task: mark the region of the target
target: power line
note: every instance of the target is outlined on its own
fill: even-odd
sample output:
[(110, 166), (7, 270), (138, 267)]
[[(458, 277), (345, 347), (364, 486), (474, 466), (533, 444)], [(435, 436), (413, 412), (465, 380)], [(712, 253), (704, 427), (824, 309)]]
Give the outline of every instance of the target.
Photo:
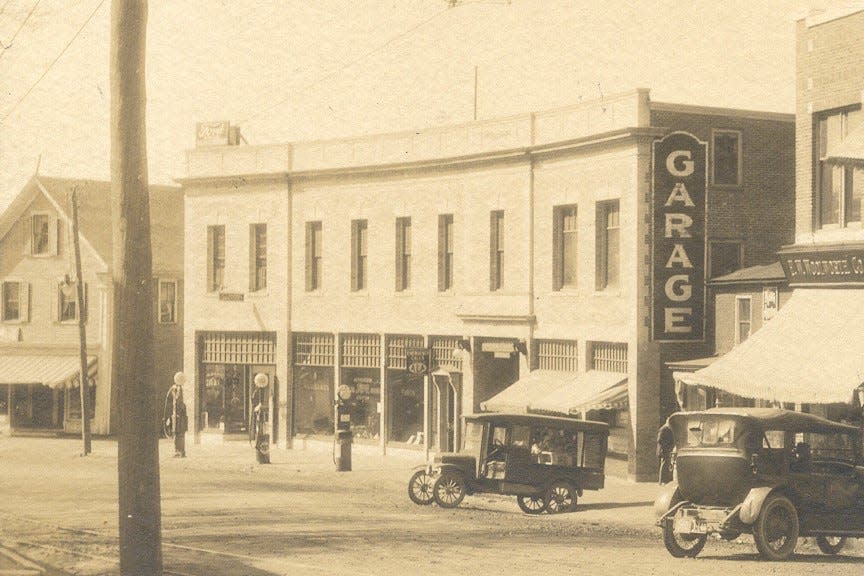
[[(42, 0), (37, 0), (17, 29), (7, 44), (0, 41), (0, 46), (2, 46), (2, 50), (0, 50), (0, 60), (8, 49), (12, 47), (17, 36), (26, 24)], [(9, 0), (7, 1), (0, 12), (1, 14), (3, 9), (4, 11)]]
[(99, 4), (95, 8), (74, 35), (49, 65), (43, 73), (28, 89), (25, 93), (0, 120), (1, 126), (5, 121), (14, 111), (29, 95), (32, 91), (47, 75), (53, 67), (65, 53), (72, 44), (82, 32), (105, 2), (105, 0), (100, 0)]
[[(302, 93), (336, 76), (343, 71), (375, 53), (379, 52), (398, 40), (407, 36), (435, 19), (449, 10), (449, 7), (436, 13), (372, 49), (364, 53), (333, 71), (312, 82), (298, 91)], [(244, 124), (251, 121), (276, 108), (286, 102), (293, 95), (289, 95), (270, 106), (260, 110), (244, 119), (240, 120), (239, 124)]]

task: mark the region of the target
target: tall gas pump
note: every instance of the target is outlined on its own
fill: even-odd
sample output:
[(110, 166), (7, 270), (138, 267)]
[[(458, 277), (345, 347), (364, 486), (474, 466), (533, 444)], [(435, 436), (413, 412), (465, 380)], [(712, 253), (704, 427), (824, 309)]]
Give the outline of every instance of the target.
[(270, 463), (270, 439), (267, 427), (269, 420), (269, 377), (263, 373), (257, 373), (253, 378), (254, 387), (252, 398), (252, 410), (250, 417), (252, 424), (250, 428), (250, 439), (254, 439), (254, 444), (256, 456), (256, 461), (260, 464)]
[(337, 471), (351, 471), (352, 467), (351, 457), (353, 440), (353, 434), (351, 427), (352, 389), (348, 386), (342, 383), (337, 392), (337, 399), (335, 404), (336, 414), (336, 434), (334, 450), (335, 451), (334, 458)]

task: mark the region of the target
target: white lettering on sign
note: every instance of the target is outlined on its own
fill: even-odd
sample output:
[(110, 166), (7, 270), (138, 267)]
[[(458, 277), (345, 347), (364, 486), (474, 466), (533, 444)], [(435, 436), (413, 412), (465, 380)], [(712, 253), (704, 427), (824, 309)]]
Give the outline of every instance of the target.
[(672, 238), (676, 233), (678, 237), (685, 238), (690, 238), (691, 234), (687, 229), (693, 224), (693, 220), (689, 215), (678, 213), (667, 213), (665, 216), (665, 221), (664, 234), (666, 238)]
[(692, 308), (686, 307), (669, 307), (664, 309), (664, 328), (666, 332), (673, 333), (687, 333), (692, 332), (692, 327), (689, 323), (689, 317), (692, 313)]
[(670, 277), (665, 284), (665, 293), (668, 299), (675, 302), (683, 302), (689, 300), (692, 294), (692, 287), (690, 283), (689, 275), (685, 274), (678, 274)]
[(681, 202), (687, 207), (696, 207), (686, 188), (686, 187), (682, 182), (676, 183), (665, 204), (667, 207), (676, 202)]
[[(677, 150), (672, 152), (667, 156), (666, 163), (666, 168), (672, 176), (685, 177), (690, 176), (695, 171), (695, 164), (693, 160), (691, 151), (687, 150)], [(678, 160), (681, 158), (686, 158), (686, 160), (680, 161), (680, 169)]]
[(694, 268), (682, 244), (678, 244), (676, 243), (670, 256), (664, 268), (673, 268), (675, 264), (679, 264), (682, 268)]

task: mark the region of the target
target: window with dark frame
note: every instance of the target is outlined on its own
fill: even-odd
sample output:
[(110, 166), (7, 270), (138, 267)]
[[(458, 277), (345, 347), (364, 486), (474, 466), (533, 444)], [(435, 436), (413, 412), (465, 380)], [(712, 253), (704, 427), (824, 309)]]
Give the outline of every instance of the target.
[[(57, 318), (60, 323), (71, 322), (77, 322), (79, 318), (79, 310), (77, 290), (77, 283), (74, 281), (70, 282), (60, 281), (57, 286)], [(87, 312), (87, 287), (86, 282), (83, 288), (84, 296), (84, 302), (82, 307), (85, 321)]]
[(620, 237), (619, 200), (597, 202), (597, 219), (596, 290), (602, 290), (617, 287), (620, 279)]
[(712, 134), (712, 184), (720, 186), (737, 186), (741, 184), (741, 163), (742, 159), (741, 132), (729, 130), (714, 130)]
[(351, 243), (352, 256), (351, 261), (351, 271), (352, 291), (362, 291), (368, 288), (367, 266), (368, 252), (368, 220), (352, 220)]
[(51, 235), (50, 233), (51, 217), (47, 214), (34, 214), (32, 217), (31, 244), (31, 255), (45, 255), (51, 253), (50, 246)]
[(556, 206), (553, 210), (553, 290), (559, 290), (565, 287), (575, 287), (577, 283), (577, 250), (578, 244), (577, 211), (576, 205), (569, 205), (565, 206)]
[(847, 164), (844, 158), (836, 157), (846, 139), (864, 124), (864, 111), (859, 107), (835, 111), (817, 116), (814, 125), (815, 132), (814, 141), (816, 199), (818, 203), (818, 227), (835, 227), (860, 226), (862, 221), (861, 206), (864, 193), (864, 169), (857, 165)]
[(322, 222), (318, 221), (306, 222), (306, 291), (315, 291), (321, 289), (323, 278), (322, 274), (323, 270), (322, 247), (323, 234)]
[(174, 280), (160, 280), (158, 282), (159, 314), (159, 324), (172, 324), (177, 322), (177, 282)]
[(3, 321), (17, 321), (21, 320), (21, 298), (22, 286), (21, 282), (7, 281), (2, 283), (2, 301), (3, 299), (2, 318)]
[(263, 223), (258, 223), (250, 225), (250, 291), (259, 291), (267, 288), (267, 225)]
[(743, 342), (751, 335), (752, 319), (752, 301), (750, 296), (736, 296), (736, 345)]
[(411, 284), (411, 217), (400, 217), (396, 219), (396, 291), (404, 291), (410, 288)]
[(454, 285), (454, 222), (452, 213), (439, 215), (438, 226), (438, 291), (443, 292), (453, 289)]
[(219, 292), (223, 287), (225, 263), (225, 225), (215, 225), (213, 226), (208, 226), (208, 275), (207, 288), (208, 292)]
[(504, 284), (503, 272), (504, 260), (504, 210), (497, 210), (490, 213), (490, 291), (496, 291), (502, 289)]

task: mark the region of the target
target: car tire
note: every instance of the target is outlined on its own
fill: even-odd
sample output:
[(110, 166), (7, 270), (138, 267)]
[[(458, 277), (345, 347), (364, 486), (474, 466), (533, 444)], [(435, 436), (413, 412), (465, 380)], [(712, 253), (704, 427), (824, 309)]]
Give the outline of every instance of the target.
[(528, 514), (540, 514), (546, 510), (546, 501), (544, 497), (539, 495), (527, 496), (517, 495), (517, 503), (522, 511)]
[(430, 505), (434, 500), (434, 495), (433, 491), (434, 483), (434, 477), (430, 475), (424, 470), (418, 470), (410, 478), (408, 484), (408, 494), (411, 501), (418, 505)]
[(566, 482), (562, 481), (556, 481), (547, 490), (545, 498), (545, 508), (548, 513), (553, 514), (568, 512), (572, 512), (576, 509), (578, 497), (576, 491), (573, 486)]
[(458, 506), (464, 498), (466, 493), (466, 483), (462, 475), (457, 472), (444, 472), (435, 482), (433, 486), (433, 494), (434, 500), (441, 508), (454, 508)]
[(663, 524), (663, 538), (664, 544), (668, 552), (675, 558), (694, 558), (702, 551), (707, 541), (707, 535), (685, 536), (679, 536), (674, 533), (673, 527), (674, 523), (672, 518), (667, 518)]
[(763, 558), (774, 561), (780, 561), (788, 559), (794, 552), (799, 534), (798, 514), (794, 505), (787, 497), (777, 494), (772, 494), (765, 501), (753, 527), (753, 534), (756, 547)]
[(821, 552), (827, 555), (837, 555), (844, 547), (848, 538), (842, 536), (838, 537), (824, 536), (820, 535), (815, 538), (817, 546), (818, 546)]

